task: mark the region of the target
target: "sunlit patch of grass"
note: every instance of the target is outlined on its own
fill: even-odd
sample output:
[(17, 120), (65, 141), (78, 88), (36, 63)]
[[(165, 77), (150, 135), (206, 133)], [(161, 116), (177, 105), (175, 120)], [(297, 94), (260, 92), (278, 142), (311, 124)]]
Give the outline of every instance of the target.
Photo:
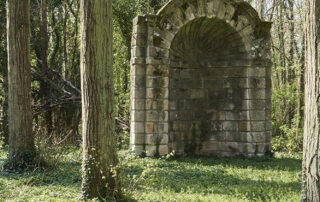
[[(301, 158), (299, 156), (291, 157), (284, 155), (273, 158), (203, 158), (165, 158), (157, 159), (136, 157), (130, 153), (122, 151), (119, 154), (121, 165), (121, 176), (123, 187), (123, 192), (126, 196), (125, 201), (239, 201), (300, 201)], [(81, 192), (81, 153), (79, 149), (75, 148), (69, 148), (60, 153), (56, 168), (19, 174), (7, 173), (0, 170), (0, 200), (25, 201), (79, 201)], [(3, 149), (0, 152), (0, 165), (6, 160), (7, 151)]]

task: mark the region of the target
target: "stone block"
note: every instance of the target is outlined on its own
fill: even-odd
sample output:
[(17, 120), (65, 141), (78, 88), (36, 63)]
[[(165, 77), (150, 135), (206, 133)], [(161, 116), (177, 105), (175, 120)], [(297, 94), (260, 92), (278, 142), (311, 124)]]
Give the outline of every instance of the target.
[[(141, 26), (135, 25), (133, 27), (133, 36), (137, 35), (135, 34), (145, 34), (147, 31), (147, 26), (139, 25)], [(135, 37), (132, 39), (134, 40), (135, 38)]]
[(136, 155), (141, 155), (144, 151), (144, 146), (142, 145), (132, 145), (131, 148), (131, 150), (135, 152)]
[(252, 154), (256, 153), (256, 144), (254, 143), (246, 143), (246, 147), (247, 153), (252, 153)]
[(220, 121), (212, 121), (211, 124), (211, 131), (222, 131), (223, 129), (223, 123)]
[[(153, 145), (147, 145), (146, 148), (146, 155), (150, 157), (150, 156), (154, 156), (156, 154), (156, 150), (157, 146)], [(159, 151), (158, 151), (160, 156), (166, 155), (170, 152), (169, 151), (168, 145), (159, 145)]]
[(204, 89), (191, 89), (191, 94), (190, 98), (193, 99), (197, 99), (204, 98), (206, 94)]
[(137, 88), (137, 87), (132, 91), (131, 92), (131, 98), (136, 99), (142, 99), (146, 98), (146, 88)]
[(238, 123), (235, 121), (223, 121), (223, 130), (226, 131), (237, 131), (238, 129)]
[(215, 154), (215, 152), (220, 150), (220, 142), (212, 141), (207, 141), (209, 142), (204, 142), (202, 145), (201, 154), (205, 155), (212, 154), (214, 152)]
[(169, 104), (169, 103), (168, 99), (147, 99), (146, 102), (146, 109), (149, 110), (168, 110)]
[(133, 20), (133, 24), (134, 26), (138, 25), (142, 25), (146, 23), (146, 17), (144, 16), (138, 15), (140, 16), (136, 16)]
[(229, 23), (233, 17), (236, 10), (235, 7), (229, 4), (226, 4), (225, 15), (225, 19), (227, 23)]
[(152, 46), (148, 46), (147, 51), (147, 55), (148, 57), (161, 58), (165, 58), (169, 57), (169, 50), (156, 47)]
[(168, 123), (163, 123), (159, 122), (161, 123), (155, 122), (148, 122), (147, 121), (146, 126), (145, 132), (148, 134), (155, 134), (153, 133), (160, 134), (168, 134), (169, 131), (169, 127)]
[(192, 126), (189, 122), (177, 121), (173, 121), (173, 131), (190, 131)]
[(251, 77), (266, 77), (266, 68), (264, 67), (254, 67), (252, 68), (248, 68), (248, 76)]
[(237, 142), (225, 142), (224, 145), (225, 148), (221, 151), (223, 151), (235, 153), (239, 152), (239, 143)]
[(130, 144), (131, 143), (133, 145), (141, 145), (145, 144), (145, 134), (143, 133), (133, 133), (135, 134), (131, 134)]
[(131, 65), (145, 65), (146, 61), (146, 59), (145, 58), (133, 57), (130, 61)]
[(251, 131), (259, 132), (262, 131), (260, 132), (266, 131), (266, 127), (265, 127), (266, 125), (264, 121), (251, 121)]
[(168, 134), (147, 134), (146, 137), (146, 144), (151, 145), (158, 145), (156, 144), (164, 145), (168, 144)]
[(145, 123), (143, 122), (133, 122), (132, 121), (130, 130), (135, 133), (144, 133), (145, 131)]
[(266, 131), (265, 126), (265, 122), (263, 121), (242, 121), (240, 122), (239, 123), (239, 131), (244, 132), (262, 132)]
[(131, 110), (144, 110), (145, 108), (145, 100), (143, 99), (132, 99), (131, 102)]
[(248, 142), (262, 143), (265, 143), (267, 138), (268, 133), (266, 132), (253, 132), (249, 134), (251, 137), (250, 141), (249, 139)]
[(231, 67), (227, 68), (226, 67), (224, 77), (227, 78), (233, 78), (244, 77), (245, 75), (245, 68), (235, 67), (237, 68), (229, 68)]
[(212, 141), (225, 141), (226, 138), (225, 133), (226, 132), (212, 132), (210, 136), (209, 135), (209, 140)]
[(135, 37), (133, 41), (132, 39), (132, 46), (138, 46), (145, 47), (147, 44), (147, 39), (146, 35), (142, 34), (137, 34), (133, 37)]
[(253, 111), (242, 111), (241, 114), (241, 120), (246, 120), (261, 121), (265, 120), (266, 116), (265, 115), (265, 111), (257, 111), (251, 110)]
[(258, 77), (256, 78), (250, 78), (248, 79), (249, 83), (248, 88), (260, 88), (265, 89), (266, 87), (266, 80), (267, 79)]
[(131, 86), (134, 87), (139, 87), (137, 88), (141, 87), (140, 88), (145, 86), (146, 81), (146, 77), (142, 75), (138, 76), (132, 76), (131, 79)]
[(266, 104), (265, 100), (250, 100), (249, 102), (249, 106), (251, 110), (265, 110)]
[(169, 86), (169, 78), (167, 77), (152, 77), (148, 76), (146, 82), (147, 89), (148, 88), (165, 88)]
[(150, 122), (157, 121), (168, 121), (168, 111), (146, 111), (146, 121)]
[(137, 64), (138, 65), (131, 65), (131, 76), (144, 76), (146, 72), (146, 68), (145, 65), (141, 65)]
[(270, 144), (268, 143), (258, 143), (257, 146), (257, 152), (260, 153), (267, 153), (265, 152), (270, 151), (269, 147), (270, 149)]
[(161, 58), (147, 57), (146, 60), (146, 64), (149, 65), (163, 65), (164, 64), (162, 59)]
[(146, 55), (146, 49), (145, 47), (135, 46), (134, 46), (131, 51), (132, 58), (133, 57), (145, 57)]
[(226, 120), (226, 112), (224, 111), (216, 111), (214, 112), (213, 112), (210, 118), (210, 120), (219, 120), (221, 121)]
[(131, 121), (136, 122), (143, 122), (145, 119), (145, 111), (140, 111), (135, 110), (131, 111)]
[(271, 131), (272, 129), (272, 122), (273, 121), (269, 120), (265, 122), (266, 128), (267, 131)]
[(272, 133), (269, 131), (270, 132), (266, 132), (266, 141), (267, 143), (271, 142), (272, 137)]
[(146, 97), (149, 99), (167, 99), (169, 96), (169, 89), (167, 88), (147, 88), (146, 91)]
[(177, 108), (177, 102), (175, 101), (170, 101), (169, 104), (169, 110), (176, 110)]
[(235, 120), (240, 120), (240, 113), (239, 112), (231, 111), (227, 111), (225, 112), (226, 114), (226, 120), (230, 121)]
[(226, 88), (236, 89), (243, 88), (248, 88), (247, 82), (246, 80), (248, 79), (240, 78), (225, 78), (223, 81), (223, 87)]
[(146, 74), (149, 76), (155, 76), (168, 77), (169, 75), (169, 69), (167, 65), (147, 65)]
[(200, 78), (200, 69), (181, 69), (179, 72), (179, 78), (184, 79), (191, 79)]
[(265, 89), (245, 89), (243, 93), (243, 99), (258, 100), (262, 100), (266, 98)]
[(223, 109), (226, 110), (233, 110), (237, 107), (236, 106), (233, 102), (224, 102), (223, 105)]
[(236, 142), (237, 140), (237, 132), (229, 131), (225, 131), (224, 134), (224, 140), (230, 142)]
[(266, 116), (266, 115), (265, 111), (250, 111), (250, 119), (253, 120), (261, 121), (265, 120)]

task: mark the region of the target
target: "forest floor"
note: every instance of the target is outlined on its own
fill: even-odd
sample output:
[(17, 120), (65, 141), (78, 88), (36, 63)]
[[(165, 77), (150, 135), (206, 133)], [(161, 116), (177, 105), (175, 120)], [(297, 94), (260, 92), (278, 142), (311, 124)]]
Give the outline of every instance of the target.
[[(301, 161), (300, 155), (292, 156), (279, 154), (272, 158), (206, 158), (202, 157), (194, 158), (176, 158), (172, 157), (159, 159), (151, 158), (142, 158), (136, 157), (129, 152), (119, 151), (122, 184), (126, 199), (124, 201), (236, 201), (300, 201)], [(49, 152), (51, 168), (43, 170), (36, 170), (22, 174), (16, 174), (0, 171), (0, 201), (81, 201), (81, 151), (74, 148), (50, 150)], [(0, 149), (0, 167), (6, 159), (7, 149)]]

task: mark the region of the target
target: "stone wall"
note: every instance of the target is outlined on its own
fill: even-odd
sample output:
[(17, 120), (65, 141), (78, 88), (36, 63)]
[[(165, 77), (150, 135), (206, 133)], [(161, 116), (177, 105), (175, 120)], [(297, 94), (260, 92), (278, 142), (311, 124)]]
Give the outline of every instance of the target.
[(195, 155), (193, 154), (228, 156), (243, 154), (248, 155), (262, 155), (270, 150), (271, 130), (271, 73), (270, 50), (270, 23), (260, 21), (256, 11), (246, 3), (235, 1), (213, 0), (172, 0), (156, 15), (139, 16), (135, 18), (132, 45), (131, 76), (131, 142), (132, 148), (138, 155), (145, 152), (148, 156), (157, 155), (163, 155), (173, 151), (179, 154)]

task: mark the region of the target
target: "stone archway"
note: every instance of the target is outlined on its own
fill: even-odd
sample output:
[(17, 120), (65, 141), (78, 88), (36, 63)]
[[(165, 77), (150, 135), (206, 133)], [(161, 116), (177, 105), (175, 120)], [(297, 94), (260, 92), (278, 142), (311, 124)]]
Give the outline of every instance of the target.
[(249, 4), (243, 2), (218, 0), (172, 0), (155, 15), (139, 16), (135, 18), (132, 45), (131, 76), (131, 145), (138, 155), (144, 152), (148, 155), (166, 154), (174, 150), (179, 154), (195, 154), (229, 156), (242, 154), (247, 155), (262, 155), (270, 150), (271, 128), (271, 91), (270, 48), (270, 23), (261, 21), (256, 12)]

